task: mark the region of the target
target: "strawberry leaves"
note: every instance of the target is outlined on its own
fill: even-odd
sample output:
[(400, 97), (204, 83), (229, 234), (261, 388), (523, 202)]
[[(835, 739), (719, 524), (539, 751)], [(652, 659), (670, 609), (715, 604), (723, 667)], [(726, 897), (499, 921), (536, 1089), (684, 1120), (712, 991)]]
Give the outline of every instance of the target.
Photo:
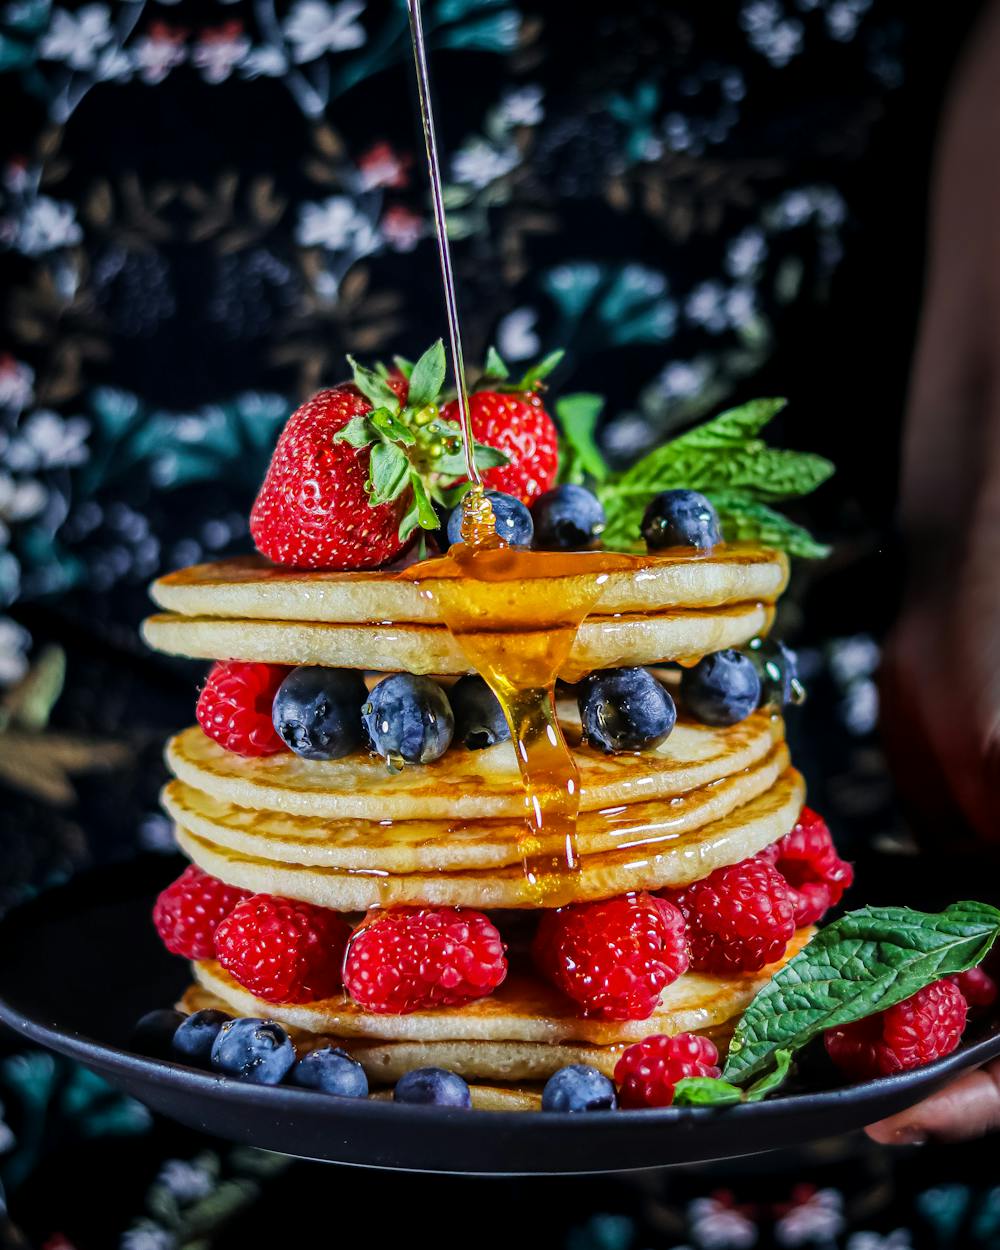
[[(404, 400), (396, 393), (405, 389), (382, 364), (370, 370), (349, 357), (355, 386), (373, 406), (372, 412), (349, 420), (333, 439), (359, 450), (370, 448), (366, 488), (371, 507), (380, 506), (407, 497), (397, 533), (404, 542), (416, 529), (437, 530), (441, 523), (434, 504), (452, 508), (468, 488), (465, 452), (458, 424), (441, 418), (439, 403), (446, 376), (446, 353), (440, 338), (415, 363), (396, 356), (393, 366), (407, 383)], [(483, 443), (474, 444), (475, 464), (482, 470), (509, 463), (506, 454)]]
[(478, 389), (483, 389), (483, 383), (488, 383), (488, 389), (504, 393), (521, 393), (538, 389), (543, 381), (552, 373), (564, 357), (565, 352), (561, 349), (550, 353), (526, 371), (518, 380), (510, 381), (510, 370), (495, 347), (491, 346), (488, 350), (485, 365), (479, 379)]

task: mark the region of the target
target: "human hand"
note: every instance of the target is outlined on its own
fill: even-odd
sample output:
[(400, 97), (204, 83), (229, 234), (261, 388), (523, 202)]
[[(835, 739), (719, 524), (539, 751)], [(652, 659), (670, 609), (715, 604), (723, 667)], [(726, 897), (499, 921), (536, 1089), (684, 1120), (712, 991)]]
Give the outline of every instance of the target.
[(981, 1069), (967, 1074), (916, 1106), (868, 1127), (866, 1131), (873, 1140), (884, 1145), (920, 1144), (929, 1140), (958, 1141), (979, 1137), (1000, 1127), (1000, 1059)]

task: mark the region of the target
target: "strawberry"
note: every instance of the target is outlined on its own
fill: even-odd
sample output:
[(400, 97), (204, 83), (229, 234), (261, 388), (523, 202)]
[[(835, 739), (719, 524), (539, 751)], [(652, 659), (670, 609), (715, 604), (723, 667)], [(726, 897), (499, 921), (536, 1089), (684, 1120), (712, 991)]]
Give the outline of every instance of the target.
[[(485, 486), (514, 496), (528, 505), (555, 484), (558, 466), (558, 439), (556, 425), (545, 407), (539, 392), (543, 378), (557, 365), (563, 352), (552, 353), (514, 384), (507, 384), (508, 370), (497, 353), (491, 350), (480, 387), (469, 396), (472, 431), (477, 441), (505, 453), (509, 462), (485, 470), (482, 475)], [(461, 419), (457, 400), (452, 400), (441, 410), (444, 418), (457, 422)]]
[[(351, 361), (355, 380), (320, 392), (291, 415), (281, 435), (251, 513), (250, 530), (258, 550), (276, 563), (301, 568), (359, 569), (377, 567), (398, 556), (418, 527), (434, 530), (440, 525), (432, 500), (450, 508), (466, 469), (459, 428), (444, 417), (436, 403), (445, 375), (445, 352), (440, 340), (413, 365), (395, 373), (369, 371)], [(486, 468), (507, 462), (505, 454), (481, 445), (476, 448), (477, 463)]]

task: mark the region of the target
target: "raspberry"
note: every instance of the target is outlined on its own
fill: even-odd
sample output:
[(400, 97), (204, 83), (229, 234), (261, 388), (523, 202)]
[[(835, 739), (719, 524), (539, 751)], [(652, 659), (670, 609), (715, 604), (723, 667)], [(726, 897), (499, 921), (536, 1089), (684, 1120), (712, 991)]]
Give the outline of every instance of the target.
[(784, 837), (761, 853), (761, 857), (774, 865), (791, 887), (795, 906), (795, 925), (799, 927), (817, 923), (831, 906), (836, 905), (853, 881), (853, 867), (838, 856), (826, 823), (817, 813), (805, 807), (793, 829)]
[(949, 979), (933, 983), (892, 1007), (859, 1021), (826, 1031), (824, 1041), (829, 1057), (839, 1069), (852, 1079), (866, 1080), (922, 1066), (950, 1053), (958, 1046), (966, 1024), (967, 1004), (958, 987)]
[(508, 972), (504, 945), (497, 929), (483, 913), (470, 909), (416, 907), (371, 912), (351, 937), (344, 963), (344, 985), (355, 1001), (372, 1013), (397, 1015), (432, 1007), (454, 1006), (486, 996), (500, 985)]
[(191, 864), (181, 875), (159, 895), (153, 909), (153, 922), (159, 935), (170, 952), (191, 959), (209, 959), (214, 957), (214, 934), (219, 923), (248, 895), (247, 891), (227, 885)]
[(664, 1107), (672, 1104), (675, 1084), (684, 1077), (702, 1077), (717, 1078), (721, 1075), (717, 1049), (710, 1039), (695, 1034), (683, 1033), (675, 1036), (653, 1035), (625, 1050), (615, 1068), (614, 1077), (619, 1086), (619, 1100), (622, 1108)]
[(253, 663), (226, 662), (213, 665), (198, 700), (195, 716), (204, 732), (225, 749), (247, 757), (268, 755), (286, 749), (273, 726), (271, 710), (274, 697), (282, 681), (291, 670), (285, 666)]
[(573, 905), (543, 914), (535, 939), (534, 958), (541, 972), (569, 997), (583, 1006), (586, 1015), (609, 1020), (647, 1019), (658, 1005), (661, 992), (686, 970), (689, 961), (684, 919), (679, 910), (669, 902), (642, 892), (594, 903)]
[(765, 860), (751, 858), (737, 864), (718, 869), (706, 878), (667, 895), (680, 909), (687, 921), (692, 967), (698, 971), (722, 974), (757, 971), (781, 957), (795, 931), (795, 904), (792, 891), (781, 874)]
[(238, 982), (256, 996), (270, 1002), (301, 1003), (329, 997), (341, 989), (343, 955), (350, 930), (345, 921), (335, 912), (303, 902), (265, 894), (245, 898), (216, 929), (215, 949), (218, 960)]
[(993, 978), (980, 967), (975, 967), (960, 974), (949, 978), (959, 988), (969, 1007), (983, 1008), (991, 1006), (996, 1000), (998, 992), (997, 985)]

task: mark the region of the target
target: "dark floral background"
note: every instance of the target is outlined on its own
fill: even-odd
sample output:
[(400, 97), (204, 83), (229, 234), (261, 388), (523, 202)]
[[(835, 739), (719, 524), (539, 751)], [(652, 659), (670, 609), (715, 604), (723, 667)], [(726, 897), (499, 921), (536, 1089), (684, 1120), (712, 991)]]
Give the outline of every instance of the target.
[[(156, 807), (162, 738), (189, 719), (198, 668), (145, 654), (136, 635), (150, 579), (167, 569), (246, 548), (248, 508), (284, 417), (315, 388), (343, 376), (343, 355), (416, 354), (442, 329), (442, 305), (430, 226), (402, 0), (124, 0), (78, 4), (7, 0), (0, 4), (0, 899), (4, 907), (85, 867), (170, 849), (170, 831)], [(514, 363), (566, 347), (555, 384), (607, 395), (601, 438), (609, 458), (624, 463), (681, 425), (753, 393), (790, 396), (778, 437), (838, 460), (840, 473), (802, 513), (837, 550), (823, 568), (800, 568), (785, 612), (784, 631), (799, 643), (813, 696), (794, 731), (813, 795), (872, 881), (895, 879), (909, 844), (874, 736), (879, 638), (891, 616), (900, 567), (890, 525), (906, 370), (920, 294), (928, 162), (942, 91), (978, 5), (925, 6), (893, 0), (624, 0), (617, 3), (425, 0), (467, 354), (477, 359), (492, 342)], [(974, 1148), (898, 1158), (833, 1144), (808, 1161), (619, 1180), (497, 1184), (341, 1174), (212, 1143), (151, 1118), (87, 1073), (6, 1037), (0, 1049), (0, 1170), (11, 1214), (3, 1243), (56, 1249), (191, 1250), (288, 1235), (291, 1213), (315, 1213), (321, 1192), (331, 1237), (397, 1237), (407, 1227), (468, 1229), (487, 1246), (525, 1233), (583, 1250), (661, 1247), (839, 1246), (861, 1250), (1000, 1245), (1000, 1194)], [(390, 1184), (400, 1201), (373, 1205)]]

